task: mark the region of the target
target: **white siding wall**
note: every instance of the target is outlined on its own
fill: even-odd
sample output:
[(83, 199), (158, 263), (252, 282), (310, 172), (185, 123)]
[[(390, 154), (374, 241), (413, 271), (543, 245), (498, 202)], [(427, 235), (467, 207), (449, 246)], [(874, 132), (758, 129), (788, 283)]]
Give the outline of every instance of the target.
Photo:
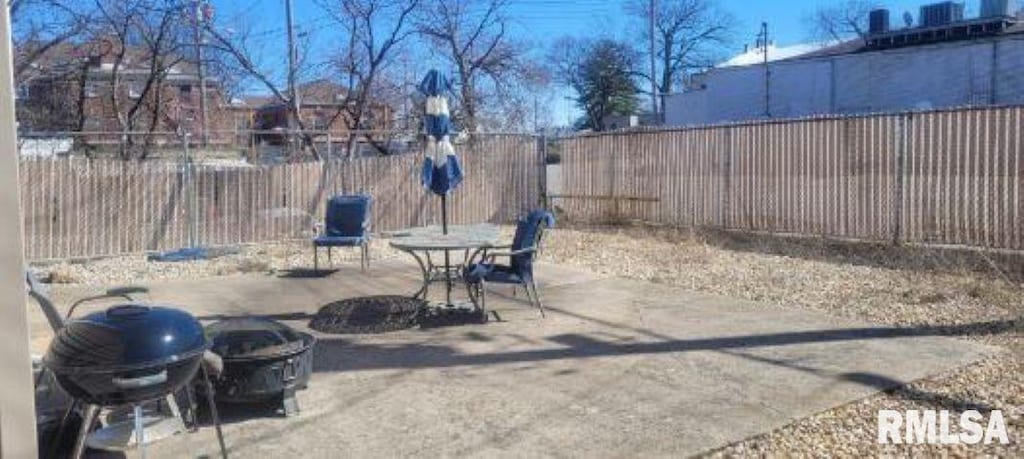
[[(776, 63), (771, 64), (771, 105), (773, 118), (791, 118), (822, 114), (879, 112), (975, 105), (1024, 103), (1024, 36), (1019, 35), (986, 42), (960, 42)], [(666, 97), (666, 124), (683, 126), (720, 123), (762, 118), (764, 113), (764, 68), (760, 66), (715, 69), (706, 76), (706, 89)], [(993, 61), (996, 73), (993, 91)]]

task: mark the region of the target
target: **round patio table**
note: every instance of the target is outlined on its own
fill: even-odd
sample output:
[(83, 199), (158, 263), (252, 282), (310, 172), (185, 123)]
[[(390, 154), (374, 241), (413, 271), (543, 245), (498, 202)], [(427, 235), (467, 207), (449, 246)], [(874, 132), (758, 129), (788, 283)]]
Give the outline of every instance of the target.
[[(490, 249), (502, 248), (499, 244), (500, 229), (494, 224), (476, 224), (474, 225), (450, 225), (447, 234), (443, 234), (441, 226), (433, 226), (408, 229), (385, 234), (392, 238), (390, 242), (391, 247), (409, 254), (418, 262), (423, 278), (422, 287), (412, 296), (425, 299), (432, 283), (444, 282), (446, 286), (446, 302), (440, 307), (451, 309), (465, 309), (468, 304), (474, 309), (479, 310), (480, 306), (469, 302), (453, 303), (451, 299), (451, 290), (454, 282), (462, 282), (462, 271), (466, 264), (476, 256), (478, 252)], [(434, 263), (430, 253), (441, 252), (446, 253), (446, 260), (450, 260), (450, 253), (454, 251), (465, 252), (462, 263), (441, 265)]]

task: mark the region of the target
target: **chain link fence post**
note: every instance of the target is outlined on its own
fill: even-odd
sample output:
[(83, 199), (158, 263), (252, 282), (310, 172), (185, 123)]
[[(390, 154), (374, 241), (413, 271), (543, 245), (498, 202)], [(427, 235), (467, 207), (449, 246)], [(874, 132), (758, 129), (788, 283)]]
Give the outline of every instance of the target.
[(542, 132), (538, 138), (538, 147), (539, 163), (538, 168), (539, 172), (538, 181), (540, 206), (544, 209), (550, 209), (550, 204), (548, 196), (547, 183), (547, 150), (548, 142), (546, 133)]
[(726, 127), (723, 157), (721, 164), (722, 183), (721, 190), (722, 194), (718, 227), (722, 229), (729, 229), (728, 220), (731, 208), (731, 197), (732, 183), (733, 127)]
[(183, 169), (183, 190), (185, 194), (184, 198), (187, 208), (188, 244), (190, 248), (194, 248), (198, 246), (197, 221), (197, 199), (194, 187), (194, 176), (193, 163), (190, 148), (190, 140), (191, 134), (186, 133), (183, 137), (183, 148), (184, 152)]
[(899, 115), (897, 129), (897, 144), (896, 175), (894, 183), (893, 198), (893, 219), (892, 244), (897, 246), (901, 244), (904, 231), (903, 226), (903, 222), (905, 187), (907, 181), (905, 177), (906, 167), (906, 158), (909, 142), (909, 133), (913, 118), (913, 113)]

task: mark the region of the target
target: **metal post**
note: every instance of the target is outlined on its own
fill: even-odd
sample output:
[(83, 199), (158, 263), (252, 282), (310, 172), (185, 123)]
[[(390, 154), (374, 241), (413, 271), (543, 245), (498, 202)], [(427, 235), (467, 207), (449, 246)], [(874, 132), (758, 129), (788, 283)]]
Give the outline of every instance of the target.
[(657, 76), (655, 75), (657, 72), (657, 55), (655, 51), (654, 36), (654, 30), (657, 2), (656, 0), (650, 0), (650, 75), (650, 105), (653, 110), (654, 118), (657, 119)]
[(205, 6), (205, 0), (200, 0), (195, 3), (194, 20), (194, 36), (197, 59), (197, 70), (200, 88), (200, 111), (201, 115), (200, 132), (200, 145), (207, 146), (209, 141), (208, 110), (204, 54), (203, 53), (203, 41), (204, 39), (203, 24), (206, 19), (204, 10)]
[(893, 245), (900, 245), (903, 235), (902, 221), (903, 217), (903, 203), (905, 181), (906, 159), (909, 142), (909, 137), (908, 133), (913, 119), (913, 114), (906, 114), (899, 117), (898, 126), (897, 143), (896, 174), (893, 193), (893, 226), (892, 241)]
[(762, 22), (761, 31), (759, 37), (759, 41), (763, 48), (764, 82), (765, 95), (764, 102), (765, 106), (764, 108), (765, 118), (772, 118), (771, 107), (770, 83), (771, 77), (771, 73), (769, 65), (769, 50), (770, 48), (768, 22)]
[(547, 181), (547, 145), (548, 141), (545, 133), (541, 133), (538, 140), (539, 172), (538, 182), (540, 194), (540, 204), (543, 209), (551, 209), (548, 196)]
[(190, 248), (197, 247), (197, 220), (196, 211), (197, 204), (193, 187), (194, 185), (192, 165), (192, 160), (190, 152), (190, 134), (186, 133), (183, 137), (183, 183), (184, 198), (187, 208), (188, 230), (188, 243)]
[(733, 137), (733, 127), (725, 127), (725, 134), (726, 139), (725, 143), (726, 147), (723, 152), (724, 158), (722, 162), (722, 187), (721, 191), (722, 195), (721, 199), (722, 205), (720, 211), (719, 222), (719, 227), (724, 228), (729, 228), (728, 222), (731, 206), (731, 202), (733, 151), (734, 150), (732, 141)]
[(296, 82), (297, 51), (295, 41), (292, 0), (285, 0), (288, 54), (288, 60), (289, 64), (288, 73), (288, 88), (290, 101), (293, 117), (289, 117), (289, 145), (294, 147), (295, 141), (294, 131), (296, 126), (298, 126), (301, 105)]
[(18, 173), (18, 153), (16, 131), (14, 84), (10, 21), (8, 8), (4, 7), (0, 9), (0, 212), (7, 217), (0, 220), (0, 284), (0, 343), (0, 385), (3, 389), (0, 393), (0, 458), (36, 458), (35, 407), (26, 304), (25, 274), (22, 220), (20, 210), (20, 191)]
[[(452, 284), (450, 264), (450, 252), (447, 250), (444, 251), (445, 269), (446, 291), (446, 306), (452, 306), (451, 296)], [(442, 213), (442, 233), (447, 236), (448, 233), (447, 197), (447, 193), (441, 195)]]

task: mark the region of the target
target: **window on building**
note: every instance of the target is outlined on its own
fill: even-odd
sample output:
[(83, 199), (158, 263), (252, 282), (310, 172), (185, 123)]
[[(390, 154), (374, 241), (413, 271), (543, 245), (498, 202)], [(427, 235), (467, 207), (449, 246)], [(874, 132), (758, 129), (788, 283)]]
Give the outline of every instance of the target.
[(141, 83), (137, 82), (130, 82), (128, 85), (128, 94), (129, 98), (134, 99), (138, 99), (142, 97), (142, 87)]
[(192, 85), (183, 85), (179, 87), (179, 99), (183, 102), (187, 103), (191, 103), (192, 95)]
[(101, 120), (95, 117), (86, 117), (84, 124), (84, 130), (96, 132), (97, 131), (101, 131), (103, 126)]
[(99, 93), (99, 84), (96, 82), (87, 82), (85, 86), (85, 96), (90, 98), (94, 97), (98, 97)]
[(315, 116), (313, 123), (313, 129), (317, 131), (325, 131), (329, 129), (329, 120), (327, 116), (320, 114)]

